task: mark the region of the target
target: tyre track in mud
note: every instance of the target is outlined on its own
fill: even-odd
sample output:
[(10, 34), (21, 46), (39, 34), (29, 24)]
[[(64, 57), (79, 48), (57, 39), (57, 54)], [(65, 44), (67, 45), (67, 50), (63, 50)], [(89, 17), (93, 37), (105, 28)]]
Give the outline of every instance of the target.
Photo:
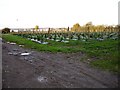
[[(87, 77), (93, 78), (93, 80), (99, 81), (98, 82), (102, 83), (103, 85), (111, 87), (111, 83), (105, 82), (105, 80), (104, 81), (102, 81), (103, 79), (102, 78), (98, 78), (98, 76), (97, 77), (94, 75), (95, 73), (91, 72), (90, 71), (88, 72), (88, 69), (86, 73), (86, 69), (83, 68), (83, 66), (78, 68), (78, 66), (77, 67), (75, 66), (74, 67), (71, 67), (71, 64), (70, 65), (68, 64), (66, 62), (65, 67), (60, 67), (65, 65), (62, 65), (62, 63), (57, 62), (56, 60), (53, 61), (53, 60), (50, 59), (47, 59), (47, 58), (42, 58), (44, 60), (45, 63), (48, 63), (49, 67), (54, 65), (54, 67), (56, 67), (57, 68), (57, 70), (63, 70), (67, 72), (76, 73), (77, 75), (82, 75), (83, 76), (84, 75), (85, 78), (85, 74)], [(117, 82), (115, 81), (112, 83), (112, 85), (116, 85)], [(48, 62), (48, 60), (52, 62)], [(78, 72), (80, 72), (79, 74)], [(65, 67), (67, 67), (65, 68)], [(41, 58), (41, 57), (40, 57)], [(62, 71), (61, 71), (62, 72)], [(88, 73), (89, 73), (89, 74)]]
[[(37, 77), (42, 75), (43, 76), (47, 77), (48, 82), (43, 83), (32, 84), (37, 82), (33, 79), (33, 83), (31, 81), (31, 85), (33, 84), (33, 85), (33, 87), (38, 87), (36, 88), (47, 87), (59, 87), (74, 88), (74, 87), (78, 88), (82, 88), (89, 87), (87, 88), (104, 87), (102, 88), (111, 87), (117, 87), (117, 77), (108, 73), (107, 74), (100, 71), (97, 71), (95, 70), (95, 72), (93, 71), (94, 69), (91, 69), (88, 67), (83, 63), (78, 61), (76, 62), (73, 60), (69, 60), (69, 58), (65, 58), (69, 56), (71, 58), (72, 54), (71, 56), (64, 54), (59, 53), (57, 54), (49, 53), (45, 53), (34, 51), (33, 51), (30, 56), (31, 57), (27, 56), (25, 60), (25, 57), (21, 57), (20, 55), (16, 56), (12, 55), (8, 55), (9, 57), (13, 57), (13, 59), (16, 59), (16, 63), (18, 61), (24, 63), (24, 65), (23, 67), (27, 65), (27, 66), (32, 68), (31, 73), (30, 75), (26, 75), (27, 78), (33, 77), (31, 78)], [(31, 52), (31, 50), (24, 49), (16, 45), (11, 45), (4, 43), (3, 42), (4, 53), (13, 51), (13, 49), (17, 48), (18, 50), (18, 51), (22, 52), (26, 51)], [(32, 87), (32, 86), (28, 85), (29, 82), (27, 82), (32, 80), (28, 79), (30, 80), (25, 79), (27, 80), (21, 80), (21, 82), (25, 82), (25, 83), (21, 85), (16, 85), (20, 87), (27, 87), (25, 86), (29, 87), (27, 88)], [(79, 55), (76, 57), (80, 58), (83, 55), (79, 56)], [(106, 77), (101, 76), (100, 78), (100, 75), (104, 75)], [(77, 56), (72, 55), (74, 58)], [(15, 87), (15, 85), (11, 86), (14, 87)], [(12, 67), (11, 65), (12, 69), (15, 69)], [(26, 73), (24, 72), (24, 74), (28, 74)], [(4, 60), (4, 57), (3, 55), (3, 59)], [(98, 74), (97, 72), (98, 72), (100, 73)], [(16, 65), (15, 68), (17, 67)], [(3, 63), (5, 62), (3, 61)], [(8, 63), (10, 63), (9, 61)], [(5, 69), (7, 69), (6, 67)], [(28, 69), (27, 71), (29, 71)], [(33, 74), (34, 72), (34, 76)], [(108, 78), (107, 76), (108, 74)], [(5, 76), (4, 78), (6, 78)], [(6, 84), (5, 86), (7, 86)], [(4, 48), (5, 47), (7, 48)], [(7, 51), (4, 51), (5, 50)], [(28, 57), (30, 58), (27, 58)], [(31, 60), (33, 61), (30, 61)]]
[[(80, 74), (81, 76), (85, 78), (85, 77), (91, 79), (89, 78), (93, 78), (93, 80), (99, 81), (97, 82), (104, 84), (102, 85), (108, 86), (109, 85), (110, 88), (110, 85), (108, 84), (105, 83), (99, 79), (96, 79), (98, 78), (91, 76), (94, 74), (90, 75), (90, 72), (85, 73), (87, 72), (84, 71), (86, 70), (81, 67), (80, 70), (77, 70), (78, 67), (71, 67), (71, 66), (66, 64), (66, 68), (64, 67), (60, 67), (64, 65), (60, 65), (63, 63), (58, 63), (57, 61), (53, 61), (50, 59), (45, 58), (41, 57), (40, 58), (42, 59), (37, 60), (45, 64), (48, 63), (49, 66), (47, 67), (52, 67), (52, 69), (54, 68), (51, 66), (55, 65), (53, 66), (57, 68), (57, 71), (57, 72), (56, 71), (55, 69), (55, 72), (57, 73), (59, 70), (59, 72), (62, 72), (64, 70), (64, 72), (67, 71), (65, 72), (77, 73), (75, 74), (79, 76)], [(38, 71), (42, 69), (41, 68), (41, 67), (42, 66), (39, 66), (37, 67), (36, 68), (39, 73), (42, 73)], [(54, 74), (56, 76), (60, 76), (60, 73), (58, 74)], [(31, 64), (35, 66), (37, 65), (35, 64)], [(48, 70), (52, 70), (48, 68), (47, 70), (50, 71)], [(48, 62), (48, 60), (50, 61), (52, 62)], [(79, 78), (76, 79), (79, 80)], [(37, 63), (39, 63), (38, 61)], [(38, 68), (39, 68), (40, 68), (39, 70)], [(75, 77), (77, 77), (76, 75)], [(39, 57), (38, 56), (38, 58), (39, 58)], [(36, 60), (36, 59), (35, 58), (35, 60)], [(34, 62), (34, 61), (33, 60), (33, 62)], [(54, 70), (53, 72), (54, 73)], [(81, 73), (78, 73), (79, 72)], [(88, 75), (88, 73), (89, 73), (89, 74)], [(85, 76), (83, 76), (83, 75), (84, 75)], [(67, 81), (67, 80), (66, 79), (66, 81)], [(61, 71), (61, 70), (62, 70), (62, 71)]]

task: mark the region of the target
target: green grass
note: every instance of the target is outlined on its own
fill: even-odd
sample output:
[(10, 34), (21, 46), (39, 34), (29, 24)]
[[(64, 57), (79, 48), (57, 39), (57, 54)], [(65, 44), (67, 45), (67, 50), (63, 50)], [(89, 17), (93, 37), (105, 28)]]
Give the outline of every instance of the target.
[(91, 63), (92, 66), (97, 67), (101, 69), (108, 70), (106, 71), (111, 71), (115, 73), (120, 73), (120, 71), (118, 67), (118, 66), (120, 63), (120, 62), (117, 61), (119, 60), (97, 60), (99, 61), (95, 61)]
[(35, 49), (39, 51), (43, 51), (58, 52), (65, 52), (63, 53), (75, 52), (80, 51), (80, 48), (73, 48), (75, 47), (74, 45), (72, 49), (71, 47), (67, 47), (66, 49), (66, 45), (68, 45), (60, 42), (49, 41), (51, 40), (47, 41), (50, 43), (47, 45), (39, 44), (35, 42), (33, 42), (24, 38), (18, 36), (7, 34), (5, 35), (4, 35), (1, 37), (7, 41), (14, 42), (18, 44), (23, 44), (26, 48), (30, 48)]
[(2, 36), (1, 31), (0, 33), (0, 39)]
[(118, 64), (120, 64), (120, 61), (118, 61), (119, 56), (118, 53), (118, 40), (108, 40), (100, 41), (90, 40), (86, 42), (80, 41), (75, 41), (71, 40), (69, 43), (57, 42), (49, 40), (45, 40), (50, 43), (47, 45), (45, 45), (39, 44), (18, 36), (7, 34), (5, 34), (1, 37), (7, 41), (14, 42), (18, 44), (22, 44), (26, 47), (24, 48), (30, 48), (40, 51), (47, 51), (55, 53), (56, 52), (70, 53), (73, 52), (82, 52), (86, 53), (86, 54), (88, 58), (92, 58), (97, 57), (98, 60), (93, 61), (90, 63), (93, 67), (94, 66), (107, 70), (115, 72), (120, 72), (118, 68)]

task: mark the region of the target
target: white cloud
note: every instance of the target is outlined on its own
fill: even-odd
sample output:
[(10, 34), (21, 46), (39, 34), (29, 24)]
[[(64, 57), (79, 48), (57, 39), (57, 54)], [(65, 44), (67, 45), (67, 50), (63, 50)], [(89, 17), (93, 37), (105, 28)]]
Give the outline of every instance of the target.
[[(35, 27), (33, 26), (38, 25), (41, 27), (66, 27), (71, 26), (76, 23), (80, 23), (80, 25), (82, 25), (92, 20), (93, 24), (117, 24), (118, 22), (118, 1), (120, 0), (0, 0), (0, 28), (7, 27)], [(18, 22), (15, 20), (18, 19)]]

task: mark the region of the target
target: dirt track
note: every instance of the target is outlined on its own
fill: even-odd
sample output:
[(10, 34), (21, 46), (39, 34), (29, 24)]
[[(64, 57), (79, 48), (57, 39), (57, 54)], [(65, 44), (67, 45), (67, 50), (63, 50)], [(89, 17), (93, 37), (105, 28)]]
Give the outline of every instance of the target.
[[(114, 75), (108, 72), (98, 70), (90, 67), (89, 65), (82, 62), (80, 62), (80, 58), (84, 57), (84, 54), (80, 53), (65, 54), (61, 53), (49, 53), (39, 52), (22, 48), (17, 45), (13, 45), (5, 43), (3, 43), (2, 50), (2, 54), (3, 76), (2, 78), (3, 88), (100, 88), (117, 87), (118, 79), (117, 80), (117, 75)], [(32, 53), (28, 56), (22, 56), (19, 54), (24, 52), (28, 52)]]

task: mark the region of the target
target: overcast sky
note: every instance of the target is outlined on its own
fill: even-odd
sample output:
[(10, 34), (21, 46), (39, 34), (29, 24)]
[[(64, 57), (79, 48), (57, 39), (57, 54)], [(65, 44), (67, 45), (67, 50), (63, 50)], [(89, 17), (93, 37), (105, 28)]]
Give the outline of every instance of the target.
[(102, 24), (109, 25), (118, 24), (118, 1), (120, 0), (0, 0), (0, 28), (8, 27), (11, 28), (19, 27), (28, 28), (35, 27), (35, 25), (39, 25), (39, 27), (64, 27), (73, 26), (73, 24), (78, 23), (81, 25), (83, 25), (90, 21), (92, 21), (94, 25)]

